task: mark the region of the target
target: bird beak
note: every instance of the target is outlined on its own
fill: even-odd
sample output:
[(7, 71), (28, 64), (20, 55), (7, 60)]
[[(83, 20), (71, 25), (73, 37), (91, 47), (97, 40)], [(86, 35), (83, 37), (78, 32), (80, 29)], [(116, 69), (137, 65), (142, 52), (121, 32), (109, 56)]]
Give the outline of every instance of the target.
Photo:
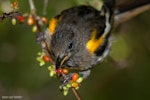
[(68, 58), (68, 55), (61, 57), (59, 56), (56, 60), (56, 70), (61, 67)]

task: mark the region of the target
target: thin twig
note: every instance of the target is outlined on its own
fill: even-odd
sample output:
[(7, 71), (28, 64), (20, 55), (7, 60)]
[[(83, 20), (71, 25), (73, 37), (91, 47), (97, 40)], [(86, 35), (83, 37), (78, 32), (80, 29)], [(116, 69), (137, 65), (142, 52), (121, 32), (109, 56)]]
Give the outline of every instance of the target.
[[(75, 88), (71, 88), (73, 93), (74, 93), (75, 96), (77, 100), (81, 100), (81, 97)], [(62, 72), (61, 76), (62, 74), (62, 77), (66, 77), (65, 76)]]
[(77, 99), (77, 100), (81, 100), (81, 98), (78, 92), (76, 92), (78, 91), (74, 89), (76, 88), (71, 88), (73, 92)]
[(148, 4), (143, 6), (142, 6), (138, 8), (136, 8), (132, 10), (122, 13), (118, 14), (115, 15), (114, 20), (114, 26), (116, 27), (122, 23), (126, 22), (127, 21), (140, 14), (150, 9), (150, 4)]
[(35, 21), (35, 24), (37, 28), (37, 32), (40, 33), (41, 32), (41, 28), (38, 22), (39, 20), (37, 18), (36, 9), (34, 3), (34, 1), (33, 0), (29, 0), (30, 9), (32, 16)]
[(4, 20), (4, 19), (10, 17), (11, 18), (15, 17), (14, 18), (19, 15), (21, 15), (21, 12), (16, 12), (18, 11), (14, 12), (4, 13), (0, 16), (0, 22)]
[(44, 0), (43, 11), (43, 15), (46, 15), (47, 13), (48, 1), (49, 0)]
[(29, 0), (30, 10), (35, 12), (36, 10), (34, 3), (34, 1), (33, 0)]

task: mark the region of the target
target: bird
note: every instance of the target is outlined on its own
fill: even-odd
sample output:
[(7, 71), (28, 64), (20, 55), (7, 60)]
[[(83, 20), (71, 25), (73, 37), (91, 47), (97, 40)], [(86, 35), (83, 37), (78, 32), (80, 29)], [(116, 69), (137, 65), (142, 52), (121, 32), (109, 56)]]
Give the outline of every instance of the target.
[[(74, 72), (77, 72), (83, 76), (83, 79), (85, 79), (90, 75), (91, 71), (92, 68), (96, 65), (102, 62), (108, 55), (111, 50), (111, 41), (110, 39), (112, 31), (114, 26), (114, 23), (115, 17), (118, 21), (118, 17), (114, 16), (119, 14), (123, 12), (123, 14), (126, 10), (126, 9), (122, 8), (118, 10), (115, 9), (116, 4), (115, 0), (104, 0), (104, 1), (100, 11), (91, 6), (83, 5), (73, 7), (65, 10), (51, 19), (47, 28), (43, 33), (37, 35), (37, 41), (45, 41), (42, 44), (43, 51), (52, 58), (53, 62), (55, 62), (56, 70), (60, 68), (66, 68), (70, 70), (72, 70), (72, 72), (62, 77), (62, 85), (65, 85), (71, 79)], [(130, 7), (125, 7), (129, 10), (131, 10)], [(140, 5), (135, 5), (135, 8), (139, 6), (142, 6)], [(134, 7), (131, 6), (132, 10)]]

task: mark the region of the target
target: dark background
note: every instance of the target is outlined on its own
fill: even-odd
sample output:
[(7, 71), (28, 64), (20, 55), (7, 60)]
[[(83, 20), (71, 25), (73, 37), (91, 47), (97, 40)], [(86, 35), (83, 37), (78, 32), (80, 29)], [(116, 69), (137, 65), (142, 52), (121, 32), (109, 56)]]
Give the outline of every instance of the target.
[[(125, 23), (120, 25), (113, 33), (113, 41), (112, 50), (110, 54), (117, 62), (118, 66), (112, 63), (107, 58), (101, 65), (97, 65), (92, 71), (91, 75), (88, 79), (83, 82), (79, 90), (80, 95), (82, 96), (83, 100), (150, 100), (150, 18), (150, 10), (144, 13)], [(60, 83), (58, 79), (52, 78), (49, 77), (49, 71), (47, 70), (47, 66), (43, 67), (39, 67), (38, 63), (36, 60), (37, 52), (41, 51), (41, 47), (36, 42), (35, 33), (31, 33), (31, 27), (26, 24), (21, 24), (17, 23), (17, 25), (13, 26), (10, 19), (7, 19), (0, 23), (0, 100), (2, 96), (23, 96), (22, 100), (75, 100), (74, 94), (70, 90), (68, 96), (63, 96), (58, 87)], [(70, 7), (74, 6), (79, 4), (74, 0), (49, 0), (47, 14), (48, 20), (63, 10)], [(24, 12), (30, 12), (29, 7), (28, 0), (19, 0), (20, 10)], [(42, 15), (43, 0), (34, 0), (37, 8), (37, 14)], [(130, 1), (128, 0), (122, 0), (125, 1)]]

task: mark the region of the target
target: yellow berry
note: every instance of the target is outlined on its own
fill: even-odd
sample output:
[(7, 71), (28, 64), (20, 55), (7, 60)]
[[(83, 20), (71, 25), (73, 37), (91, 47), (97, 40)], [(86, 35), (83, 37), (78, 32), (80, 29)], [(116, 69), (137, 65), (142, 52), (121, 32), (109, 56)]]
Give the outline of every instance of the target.
[(76, 88), (80, 85), (76, 82), (73, 82), (72, 85), (73, 88)]
[(74, 89), (78, 90), (79, 88), (79, 86)]
[(80, 83), (84, 80), (83, 79), (82, 77), (79, 77), (76, 82)]
[(33, 26), (32, 31), (33, 32), (37, 32), (37, 26)]
[(14, 17), (12, 20), (12, 25), (16, 25), (16, 19)]
[(66, 86), (63, 86), (63, 89), (64, 91), (70, 89)]
[(63, 92), (63, 93), (65, 97), (68, 93), (68, 90), (66, 90)]
[(66, 87), (70, 88), (71, 86), (72, 85), (68, 83), (66, 86)]

